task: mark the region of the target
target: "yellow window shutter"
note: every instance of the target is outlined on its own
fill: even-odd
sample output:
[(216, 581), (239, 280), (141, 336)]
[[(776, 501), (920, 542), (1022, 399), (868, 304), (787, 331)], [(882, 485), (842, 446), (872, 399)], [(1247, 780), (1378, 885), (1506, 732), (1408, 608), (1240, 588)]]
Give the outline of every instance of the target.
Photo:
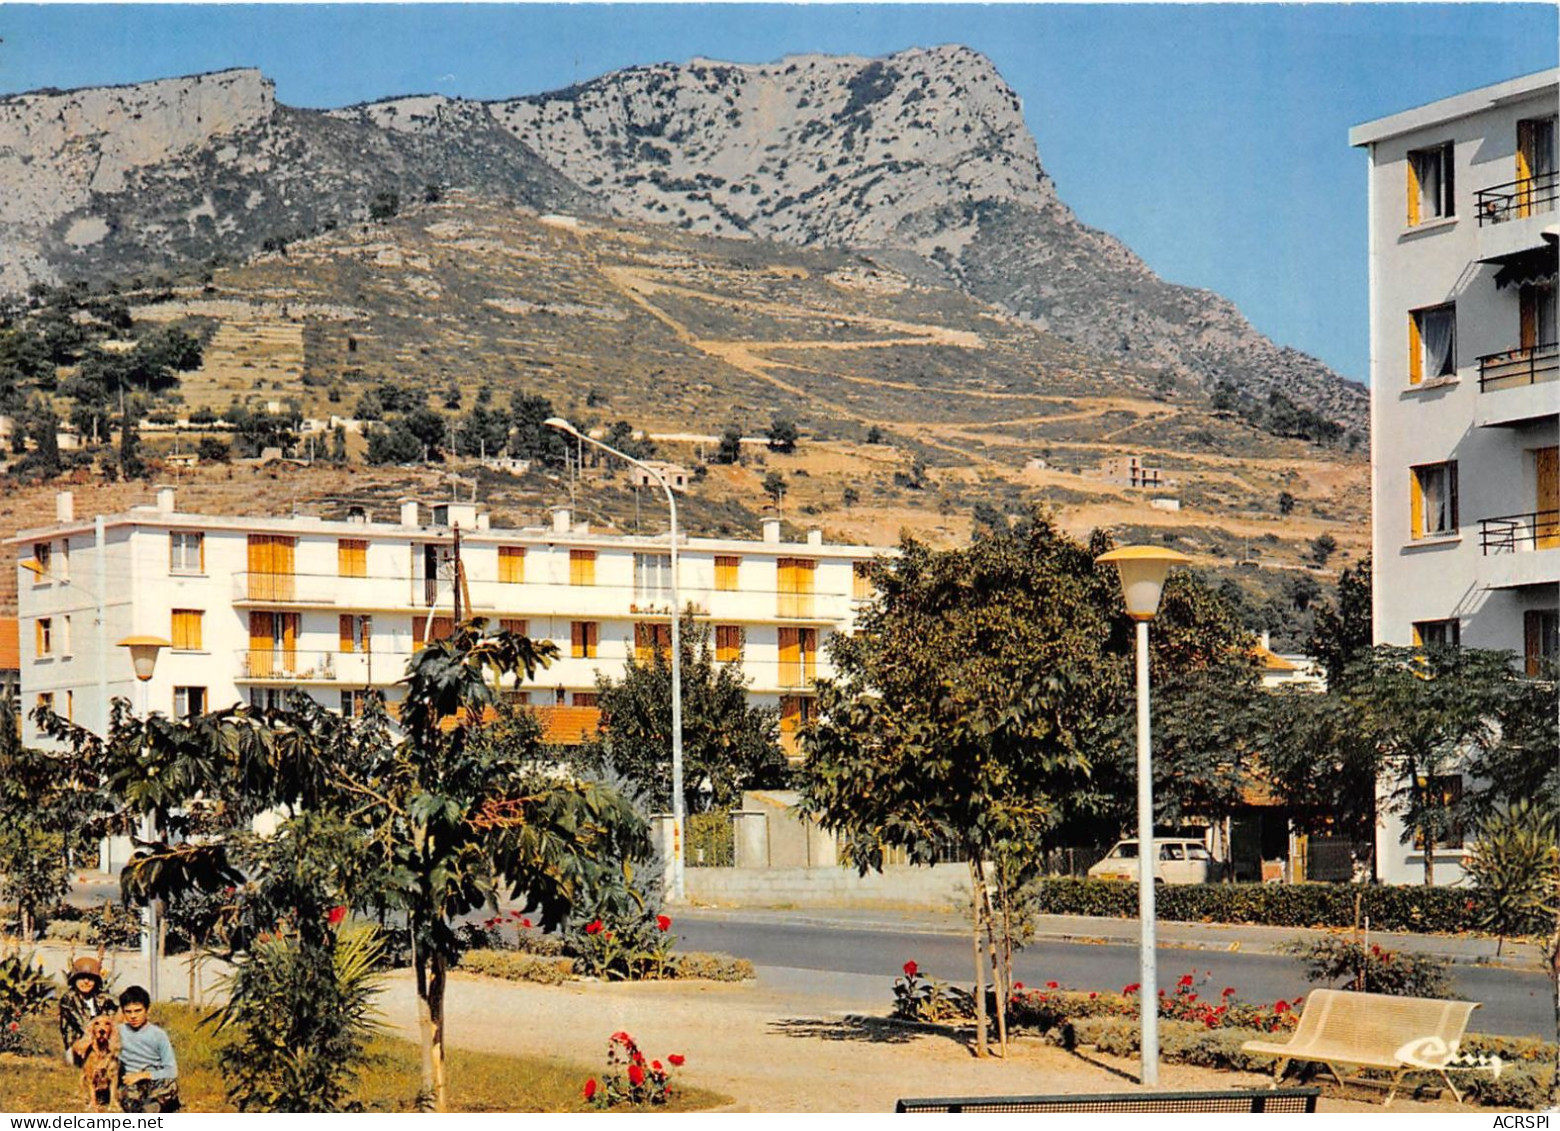
[(592, 550), (570, 550), (570, 585), (593, 586), (595, 582), (595, 569), (596, 553)]
[(1418, 647), (1423, 646), (1423, 636), (1420, 623), (1412, 623), (1411, 630), (1411, 640), (1413, 646)]
[(716, 589), (723, 591), (735, 591), (738, 587), (738, 573), (741, 557), (725, 555), (718, 555), (715, 560), (716, 574)]
[(297, 614), (283, 614), (283, 649), (287, 667), (291, 669), (295, 661), (299, 618)]
[(1532, 197), (1533, 154), (1535, 139), (1535, 122), (1531, 120), (1522, 120), (1517, 123), (1516, 175), (1517, 185), (1517, 213), (1519, 217), (1526, 217), (1531, 213)]
[(339, 650), (344, 653), (350, 653), (354, 651), (353, 616), (349, 614), (340, 614), (339, 619)]
[(519, 584), (524, 582), (525, 551), (523, 547), (506, 547), (499, 547), (499, 581), (502, 583)]
[(1408, 323), (1409, 338), (1408, 343), (1408, 361), (1409, 383), (1415, 386), (1423, 381), (1423, 345), (1419, 322), (1415, 314), (1410, 313)]
[(779, 682), (781, 686), (794, 686), (801, 682), (801, 635), (799, 629), (791, 627), (779, 627), (778, 632), (779, 672)]
[(1417, 469), (1410, 468), (1411, 501), (1411, 536), (1414, 540), (1424, 537), (1424, 502), (1422, 485)]
[(1407, 226), (1417, 226), (1420, 221), (1420, 201), (1421, 189), (1416, 162), (1411, 153), (1406, 159), (1405, 163), (1407, 171)]
[(367, 544), (366, 540), (342, 539), (338, 541), (338, 574), (343, 577), (366, 577), (366, 556)]

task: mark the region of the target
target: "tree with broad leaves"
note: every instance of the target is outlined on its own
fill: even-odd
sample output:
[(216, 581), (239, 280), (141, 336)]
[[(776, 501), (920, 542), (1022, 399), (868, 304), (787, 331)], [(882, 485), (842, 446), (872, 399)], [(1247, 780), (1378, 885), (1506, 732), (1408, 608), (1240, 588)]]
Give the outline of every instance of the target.
[[(717, 662), (709, 627), (685, 614), (680, 627), (682, 660), (681, 681), (683, 716), (685, 812), (730, 808), (739, 801), (743, 790), (778, 787), (785, 781), (786, 760), (778, 744), (777, 715), (773, 709), (749, 706), (739, 653), (735, 661)], [(585, 752), (588, 759), (636, 782), (647, 803), (670, 812), (671, 663), (668, 646), (650, 646), (642, 657), (632, 649), (621, 680), (597, 676), (598, 704), (602, 713), (601, 733)]]
[(1344, 570), (1339, 578), (1336, 602), (1323, 603), (1315, 612), (1312, 632), (1307, 642), (1307, 651), (1321, 662), (1326, 671), (1329, 686), (1338, 687), (1349, 663), (1372, 646), (1372, 561), (1368, 556), (1355, 566)]
[[(618, 792), (591, 782), (559, 781), (538, 771), (534, 750), (505, 749), (476, 739), (496, 703), (496, 683), (509, 676), (529, 678), (556, 655), (555, 645), (508, 632), (486, 633), (480, 619), (460, 624), (449, 638), (430, 642), (411, 660), (399, 721), (400, 741), (375, 751), (340, 782), (344, 800), (355, 800), (355, 817), (379, 857), (389, 900), (407, 916), (413, 952), (425, 1090), (438, 1110), (447, 1110), (445, 994), (449, 970), (461, 953), (456, 920), (499, 898), (525, 897), (527, 911), (538, 912), (546, 929), (565, 921), (573, 905), (609, 888), (629, 893), (633, 868), (653, 855), (646, 824)], [(620, 886), (603, 882), (614, 872), (625, 878)]]

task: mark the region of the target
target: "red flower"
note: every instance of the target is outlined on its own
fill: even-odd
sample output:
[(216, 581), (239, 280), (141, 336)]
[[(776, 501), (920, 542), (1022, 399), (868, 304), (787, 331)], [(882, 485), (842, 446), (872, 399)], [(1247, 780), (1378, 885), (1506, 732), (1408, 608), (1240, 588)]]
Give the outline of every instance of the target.
[(1025, 989), (1025, 985), (1020, 981), (1016, 981), (1012, 988), (1015, 993)]
[(327, 920), (330, 926), (337, 926), (344, 920), (347, 914), (347, 907), (339, 905), (330, 909), (327, 915)]
[(652, 1071), (658, 1074), (664, 1071), (662, 1064), (659, 1060), (652, 1060), (651, 1065)]
[(1122, 988), (1122, 996), (1129, 996), (1139, 992), (1141, 988), (1140, 983), (1133, 983)]
[(919, 970), (918, 965), (913, 959), (905, 963), (903, 967), (903, 971), (906, 977), (913, 978), (917, 976)]
[(598, 1088), (598, 1084), (595, 1078), (589, 1078), (585, 1084), (583, 1090), (584, 1099), (588, 1101), (593, 1100)]
[(1282, 1014), (1289, 1011), (1290, 1008), (1289, 1003), (1281, 999), (1274, 1004), (1274, 1012), (1277, 1014)]
[(632, 1038), (624, 1031), (618, 1031), (611, 1035), (610, 1041), (621, 1043), (628, 1045), (632, 1045)]
[(1181, 977), (1178, 983), (1179, 986), (1191, 986), (1194, 980), (1192, 974), (1186, 974)]
[(643, 1067), (637, 1063), (631, 1063), (628, 1068), (628, 1077), (632, 1086), (638, 1087), (643, 1084), (645, 1077), (645, 1073)]
[(657, 930), (664, 932), (669, 930), (672, 921), (670, 917), (664, 914), (659, 914), (656, 919)]
[(533, 926), (532, 921), (527, 917), (521, 919), (520, 924), (523, 928), (529, 929)]
[(8, 1026), (8, 1031), (15, 1032), (19, 1030), (19, 1022), (12, 1020)]
[(1221, 997), (1228, 997), (1234, 995), (1236, 992), (1233, 987), (1225, 987), (1221, 992)]
[(1093, 992), (1091, 991), (1088, 996), (1089, 1000), (1095, 1000), (1098, 996), (1097, 992)]
[(667, 1059), (670, 1064), (675, 1067), (681, 1067), (685, 1062), (685, 1057), (681, 1054), (670, 1054)]
[(588, 935), (594, 935), (600, 933), (603, 929), (603, 923), (599, 918), (594, 920), (585, 927), (585, 933)]
[(1059, 983), (1055, 981), (1048, 981), (1045, 988), (1054, 990), (1059, 988)]

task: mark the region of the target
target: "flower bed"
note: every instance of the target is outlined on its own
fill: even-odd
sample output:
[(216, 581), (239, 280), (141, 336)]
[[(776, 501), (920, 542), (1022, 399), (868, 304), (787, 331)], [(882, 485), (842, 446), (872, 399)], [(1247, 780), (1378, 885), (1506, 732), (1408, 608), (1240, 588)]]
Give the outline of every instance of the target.
[[(459, 969), (466, 972), (513, 981), (555, 985), (574, 980), (582, 976), (573, 957), (561, 953), (539, 954), (521, 950), (480, 948), (466, 951), (461, 957)], [(671, 956), (659, 977), (670, 979), (733, 982), (749, 980), (757, 977), (752, 962), (729, 955), (705, 952), (690, 952)]]

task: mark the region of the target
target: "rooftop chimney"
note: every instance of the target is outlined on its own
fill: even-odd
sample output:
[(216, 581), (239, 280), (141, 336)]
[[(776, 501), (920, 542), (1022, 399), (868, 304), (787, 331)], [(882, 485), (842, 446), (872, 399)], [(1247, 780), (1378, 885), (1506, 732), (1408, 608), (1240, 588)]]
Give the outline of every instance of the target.
[(416, 500), (411, 498), (404, 498), (399, 500), (400, 510), (400, 525), (404, 527), (415, 527), (419, 525), (418, 518), (418, 504)]
[(1270, 632), (1267, 630), (1263, 630), (1260, 635), (1260, 645), (1265, 650), (1271, 650)]
[(171, 486), (158, 486), (156, 490), (156, 505), (159, 513), (170, 514), (175, 511), (175, 489)]
[(480, 512), (476, 518), (476, 529), (483, 531), (489, 530), (491, 522), (490, 515), (486, 512)]
[(74, 502), (73, 491), (59, 491), (56, 495), (56, 520), (61, 523), (67, 523), (74, 520)]
[(572, 523), (572, 517), (570, 509), (565, 507), (559, 507), (552, 510), (552, 528), (555, 533), (566, 534), (571, 531)]
[(762, 532), (762, 542), (775, 544), (780, 542), (781, 521), (777, 518), (767, 518), (762, 520), (761, 526)]
[(811, 529), (807, 531), (807, 543), (812, 546), (823, 546), (823, 532), (819, 529)]

